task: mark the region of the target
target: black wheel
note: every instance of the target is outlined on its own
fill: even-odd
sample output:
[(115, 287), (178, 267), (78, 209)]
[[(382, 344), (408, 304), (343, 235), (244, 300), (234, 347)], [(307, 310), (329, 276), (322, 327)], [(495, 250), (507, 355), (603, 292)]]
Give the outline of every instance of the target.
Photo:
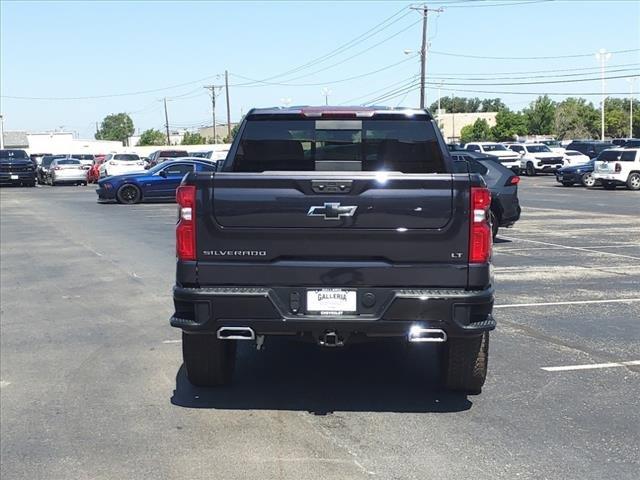
[(125, 184), (118, 189), (117, 194), (117, 199), (119, 203), (128, 204), (132, 204), (139, 203), (142, 197), (140, 189), (135, 185), (129, 184)]
[(595, 186), (596, 181), (594, 177), (593, 178), (593, 173), (589, 172), (582, 175), (581, 180), (583, 186), (590, 188)]
[(604, 183), (603, 185), (606, 190), (615, 190), (616, 186), (615, 184), (611, 183)]
[(456, 338), (449, 338), (445, 345), (443, 363), (444, 382), (447, 389), (474, 394), (480, 393), (486, 379), (488, 362), (489, 333), (485, 332), (480, 336)]
[(534, 176), (536, 175), (536, 171), (532, 162), (528, 162), (526, 166), (526, 175), (529, 176)]
[(494, 241), (495, 240), (497, 236), (499, 228), (499, 222), (498, 218), (494, 213), (492, 209), (490, 212), (490, 219), (492, 231), (492, 236)]
[(640, 190), (640, 174), (638, 173), (631, 173), (628, 178), (626, 183), (629, 190), (633, 190), (635, 191)]
[(190, 382), (196, 386), (209, 387), (226, 385), (231, 382), (235, 365), (236, 351), (236, 340), (220, 340), (211, 334), (188, 334), (183, 332), (182, 337), (183, 358), (187, 376)]
[(562, 182), (562, 185), (566, 187), (570, 187), (574, 184), (571, 182)]

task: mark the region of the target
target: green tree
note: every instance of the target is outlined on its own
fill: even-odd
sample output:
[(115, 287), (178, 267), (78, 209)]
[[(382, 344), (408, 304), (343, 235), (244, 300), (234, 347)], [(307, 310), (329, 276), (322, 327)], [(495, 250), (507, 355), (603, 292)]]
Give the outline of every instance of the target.
[[(441, 108), (447, 112), (445, 113), (468, 113), (477, 112), (481, 106), (481, 100), (478, 98), (469, 98), (452, 96), (450, 97), (442, 97), (440, 100)], [(436, 101), (428, 108), (432, 112), (437, 112), (438, 102)]]
[(466, 143), (472, 141), (485, 141), (493, 139), (492, 135), (491, 128), (486, 120), (482, 119), (478, 119), (471, 125), (467, 125), (461, 129), (461, 142)]
[(206, 144), (206, 140), (203, 136), (198, 133), (185, 132), (181, 144), (184, 145), (201, 145)]
[(552, 134), (554, 129), (555, 113), (556, 106), (554, 102), (546, 95), (538, 97), (534, 102), (532, 102), (529, 108), (524, 110), (524, 113), (527, 119), (529, 134), (542, 135)]
[(148, 129), (141, 134), (138, 144), (138, 146), (158, 146), (165, 145), (167, 140), (165, 134), (155, 129)]
[(499, 97), (493, 99), (482, 99), (480, 107), (483, 112), (499, 112), (508, 108), (506, 106)]
[(528, 130), (526, 118), (523, 114), (511, 111), (505, 108), (500, 110), (499, 110), (496, 116), (496, 125), (491, 129), (492, 137), (497, 141), (512, 141), (521, 135), (526, 135)]
[(554, 133), (557, 139), (561, 139), (568, 138), (572, 139), (583, 138), (593, 138), (598, 136), (599, 126), (599, 115), (593, 104), (589, 103), (583, 98), (568, 97), (557, 105), (554, 116)]
[(223, 143), (232, 143), (235, 137), (238, 132), (240, 127), (240, 123), (238, 123), (232, 127), (230, 136), (225, 137), (223, 141), (225, 142)]
[(98, 131), (95, 135), (96, 140), (104, 140), (119, 141), (125, 143), (127, 140), (135, 131), (133, 122), (127, 113), (110, 114), (104, 118)]

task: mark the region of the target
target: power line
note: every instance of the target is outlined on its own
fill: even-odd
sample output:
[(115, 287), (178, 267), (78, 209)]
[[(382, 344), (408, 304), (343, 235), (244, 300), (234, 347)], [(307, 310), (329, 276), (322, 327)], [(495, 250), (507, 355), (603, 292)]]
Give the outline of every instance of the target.
[[(317, 86), (340, 83), (366, 77), (394, 67), (413, 59), (418, 55), (416, 54), (397, 62), (380, 68), (369, 72), (357, 75), (336, 80), (321, 82), (307, 83), (295, 84), (289, 83), (267, 82), (253, 79), (237, 74), (230, 73), (230, 75), (240, 78), (265, 84), (271, 86), (290, 86), (294, 87), (303, 86)], [(245, 87), (259, 87), (264, 85), (249, 85), (245, 84)], [(241, 84), (232, 85), (232, 84), (229, 86), (244, 86)]]
[[(321, 72), (325, 72), (325, 71), (342, 64), (352, 59), (370, 51), (374, 48), (398, 36), (411, 28), (422, 20), (418, 20), (405, 28), (384, 39), (357, 53), (339, 61), (330, 65), (326, 66), (321, 69), (296, 77), (285, 80), (286, 81), (292, 81), (311, 76)], [(252, 86), (251, 82), (246, 84), (242, 84), (230, 85), (233, 86)], [(267, 81), (271, 79), (268, 79), (257, 82), (259, 83)]]
[[(574, 79), (541, 81), (521, 82), (511, 82), (507, 83), (503, 82), (493, 83), (446, 83), (450, 86), (508, 86), (531, 85), (547, 85), (554, 84), (573, 83), (595, 81), (603, 80), (599, 77), (594, 78)], [(632, 75), (624, 75), (610, 76), (603, 79), (608, 80), (624, 78), (630, 78), (636, 75), (630, 74)], [(439, 85), (441, 82), (427, 82), (428, 85)]]
[[(463, 58), (485, 59), (498, 60), (542, 60), (555, 59), (578, 58), (592, 57), (594, 53), (584, 54), (561, 55), (547, 56), (519, 57), (489, 56), (483, 55), (475, 55), (461, 54), (431, 50), (430, 53), (439, 55)], [(625, 50), (621, 50), (610, 52), (614, 54), (622, 54), (636, 52), (640, 51), (640, 49), (627, 49)]]
[[(405, 5), (403, 7), (387, 18), (365, 32), (333, 50), (304, 64), (276, 75), (267, 78), (260, 81), (261, 83), (292, 74), (322, 62), (339, 54), (372, 37), (388, 28), (402, 19), (411, 13)], [(404, 11), (404, 15), (390, 23), (387, 23)]]

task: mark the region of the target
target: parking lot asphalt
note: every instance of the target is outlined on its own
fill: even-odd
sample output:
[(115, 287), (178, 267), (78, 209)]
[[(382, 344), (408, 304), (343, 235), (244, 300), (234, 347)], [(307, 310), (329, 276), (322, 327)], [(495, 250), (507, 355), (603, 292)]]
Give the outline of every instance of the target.
[(636, 479), (640, 470), (640, 364), (640, 322), (640, 194), (628, 191), (559, 187), (552, 177), (523, 178), (519, 190), (524, 215), (514, 228), (501, 230), (494, 251), (497, 329), (491, 336), (489, 376), (481, 396), (454, 395), (439, 389), (436, 352), (431, 348), (410, 349), (391, 343), (356, 345), (339, 350), (269, 339), (263, 352), (242, 344), (233, 387), (209, 390), (190, 387), (181, 366), (180, 334), (168, 325), (174, 276), (174, 242), (175, 204), (158, 204), (129, 206), (97, 204), (93, 187), (4, 188), (0, 190), (1, 275), (0, 389), (1, 473), (3, 479), (217, 478), (222, 479), (457, 479), (462, 478), (491, 479)]

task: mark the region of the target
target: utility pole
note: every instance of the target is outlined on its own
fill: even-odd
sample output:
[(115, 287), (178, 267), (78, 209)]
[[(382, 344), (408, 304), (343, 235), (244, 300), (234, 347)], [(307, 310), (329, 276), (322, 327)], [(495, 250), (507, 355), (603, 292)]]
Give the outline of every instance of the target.
[(422, 13), (423, 20), (422, 25), (422, 42), (420, 54), (421, 65), (420, 84), (420, 108), (425, 109), (425, 87), (426, 67), (427, 47), (428, 49), (427, 40), (427, 34), (428, 14), (430, 11), (439, 13), (445, 11), (441, 8), (435, 9), (429, 9), (425, 3), (421, 7), (410, 7), (411, 9), (419, 11)]
[(216, 125), (216, 117), (215, 113), (216, 101), (216, 97), (215, 88), (219, 88), (214, 85), (208, 85), (203, 88), (210, 90), (212, 101), (212, 120), (213, 140), (214, 144), (217, 144)]
[(633, 92), (634, 82), (640, 77), (632, 77), (627, 79), (630, 85), (630, 100), (629, 98), (630, 103), (629, 122), (629, 138), (633, 138), (633, 96), (634, 90)]
[(229, 91), (228, 76), (228, 72), (229, 71), (225, 70), (225, 91), (226, 97), (227, 119), (227, 125), (228, 137), (230, 140), (231, 136), (231, 125), (230, 106)]
[(166, 133), (167, 141), (167, 145), (171, 145), (170, 140), (170, 132), (168, 116), (167, 105), (167, 100), (165, 96), (164, 99), (164, 103), (165, 121)]
[(604, 141), (605, 137), (605, 100), (606, 96), (605, 91), (605, 65), (607, 61), (611, 58), (611, 53), (606, 52), (606, 49), (602, 48), (595, 54), (596, 58), (600, 63), (601, 69), (601, 135), (601, 140)]

